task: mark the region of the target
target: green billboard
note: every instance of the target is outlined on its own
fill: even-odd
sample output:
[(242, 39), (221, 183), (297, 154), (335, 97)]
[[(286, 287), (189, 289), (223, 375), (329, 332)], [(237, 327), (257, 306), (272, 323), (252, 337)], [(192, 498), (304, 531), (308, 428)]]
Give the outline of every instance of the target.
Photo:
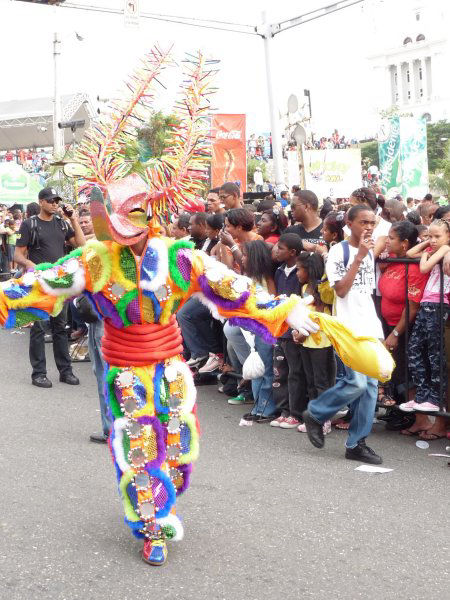
[(428, 186), (427, 136), (425, 119), (421, 118), (395, 116), (384, 121), (380, 130), (378, 147), (380, 163), (381, 181), (382, 191), (389, 199), (399, 194), (405, 197), (421, 198), (429, 191)]
[(382, 192), (391, 196), (401, 193), (401, 175), (400, 152), (400, 117), (394, 117), (387, 120), (383, 121), (379, 134), (379, 142), (378, 147), (380, 168)]
[(0, 164), (0, 202), (7, 205), (20, 204), (28, 204), (32, 202), (37, 202), (38, 194), (40, 190), (43, 186), (37, 181), (19, 165), (14, 162), (5, 162)]

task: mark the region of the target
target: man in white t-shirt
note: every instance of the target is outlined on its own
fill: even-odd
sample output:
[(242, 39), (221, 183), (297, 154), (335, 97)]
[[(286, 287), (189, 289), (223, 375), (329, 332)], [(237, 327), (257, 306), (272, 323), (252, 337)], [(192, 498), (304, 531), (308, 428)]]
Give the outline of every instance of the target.
[[(331, 247), (328, 256), (326, 270), (328, 279), (336, 294), (336, 317), (357, 335), (384, 338), (382, 327), (375, 310), (372, 295), (375, 285), (375, 276), (373, 250), (374, 242), (372, 237), (376, 220), (374, 212), (365, 205), (352, 206), (348, 214), (348, 223), (351, 233), (348, 240)], [(382, 464), (382, 458), (366, 445), (365, 440), (372, 428), (376, 405), (378, 384), (377, 380), (357, 372), (345, 366), (345, 375), (331, 388), (309, 402), (308, 408), (303, 414), (309, 438), (312, 444), (321, 449), (324, 445), (323, 424), (348, 404), (352, 415), (346, 447), (345, 458), (373, 464)]]
[(263, 190), (263, 186), (264, 182), (262, 172), (261, 170), (258, 166), (255, 170), (253, 178), (255, 186), (256, 186), (256, 192), (262, 192)]

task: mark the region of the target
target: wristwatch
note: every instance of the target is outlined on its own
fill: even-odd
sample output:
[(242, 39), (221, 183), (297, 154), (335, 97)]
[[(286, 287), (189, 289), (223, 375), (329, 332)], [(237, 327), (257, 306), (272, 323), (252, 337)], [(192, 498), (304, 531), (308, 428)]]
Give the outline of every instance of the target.
[(399, 332), (395, 329), (394, 328), (392, 332), (395, 337), (399, 337)]

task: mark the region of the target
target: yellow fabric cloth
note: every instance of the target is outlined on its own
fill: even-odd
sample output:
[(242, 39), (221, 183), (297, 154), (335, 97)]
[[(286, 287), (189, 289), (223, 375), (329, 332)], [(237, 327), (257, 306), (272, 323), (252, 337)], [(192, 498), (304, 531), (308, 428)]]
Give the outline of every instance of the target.
[[(310, 316), (320, 327), (323, 332), (327, 335), (332, 345), (345, 365), (356, 371), (384, 382), (389, 380), (395, 367), (395, 363), (391, 355), (382, 343), (378, 339), (371, 337), (357, 336), (337, 319), (327, 314), (313, 311), (311, 311)], [(319, 334), (312, 334), (311, 337), (315, 338)]]

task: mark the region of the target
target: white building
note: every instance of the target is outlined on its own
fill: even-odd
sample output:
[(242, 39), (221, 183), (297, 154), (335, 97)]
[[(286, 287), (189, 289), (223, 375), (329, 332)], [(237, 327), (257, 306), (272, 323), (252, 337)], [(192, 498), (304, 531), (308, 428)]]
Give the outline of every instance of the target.
[(418, 117), (423, 116), (434, 122), (441, 119), (450, 120), (450, 3), (445, 0), (367, 0), (364, 12), (368, 20), (367, 25), (372, 35), (372, 49), (368, 57), (370, 67), (371, 101), (375, 112), (397, 105), (402, 112), (409, 112)]

